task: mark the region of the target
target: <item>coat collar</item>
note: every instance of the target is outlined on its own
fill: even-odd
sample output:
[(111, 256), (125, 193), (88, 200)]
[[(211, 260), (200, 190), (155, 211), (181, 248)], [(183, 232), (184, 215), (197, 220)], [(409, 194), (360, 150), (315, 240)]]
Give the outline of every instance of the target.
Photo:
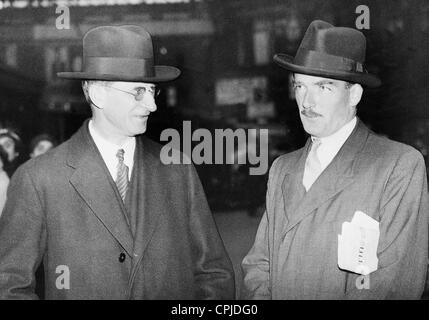
[(285, 176), (282, 183), (282, 190), (285, 212), (288, 220), (293, 219), (293, 212), (296, 212), (296, 208), (300, 203), (306, 192), (304, 187), (302, 183), (305, 161), (311, 145), (311, 139), (308, 139), (305, 145), (300, 152), (294, 153), (294, 157), (291, 162), (291, 164), (285, 172)]
[(158, 223), (160, 217), (164, 211), (165, 199), (167, 199), (165, 184), (165, 180), (160, 177), (165, 170), (159, 158), (160, 152), (155, 143), (143, 136), (136, 140), (136, 151), (134, 160), (135, 166), (133, 186), (132, 190), (130, 211), (132, 211), (131, 215), (136, 219), (136, 225), (134, 247), (134, 256), (136, 260), (135, 266), (139, 263), (148, 244), (153, 235)]
[(286, 214), (288, 217), (289, 223), (285, 226), (284, 233), (290, 230), (307, 216), (312, 213), (315, 213), (317, 208), (348, 186), (354, 179), (355, 169), (358, 159), (358, 155), (366, 143), (369, 134), (369, 130), (358, 118), (358, 123), (351, 134), (332, 161), (313, 184), (309, 191), (300, 197), (298, 193), (300, 189), (300, 186), (302, 191), (302, 179), (306, 157), (309, 151), (310, 143), (310, 139), (308, 139), (306, 144), (297, 155), (294, 164), (290, 166), (282, 185)]
[[(132, 201), (134, 205), (130, 209), (135, 210), (134, 214), (137, 215), (135, 239), (132, 234), (129, 223), (126, 218), (125, 208), (121, 201), (117, 201), (119, 195), (116, 187), (96, 147), (90, 136), (88, 128), (88, 120), (83, 125), (71, 139), (66, 163), (76, 171), (71, 175), (70, 182), (95, 215), (130, 256), (141, 258), (156, 228), (158, 220), (162, 212), (163, 197), (165, 197), (165, 188), (158, 176), (162, 170), (162, 164), (159, 159), (159, 151), (156, 144), (144, 136), (137, 136), (132, 177), (135, 181), (131, 181), (135, 186)], [(121, 212), (124, 214), (112, 214), (112, 212)]]
[[(87, 120), (78, 131), (70, 140), (69, 150), (67, 158), (67, 164), (75, 170), (70, 178), (70, 182), (81, 197), (96, 216), (129, 255), (133, 254), (133, 239), (126, 216), (124, 205), (118, 200), (118, 191), (102, 158), (98, 150), (89, 133)], [(121, 214), (112, 214), (112, 212), (117, 212)]]

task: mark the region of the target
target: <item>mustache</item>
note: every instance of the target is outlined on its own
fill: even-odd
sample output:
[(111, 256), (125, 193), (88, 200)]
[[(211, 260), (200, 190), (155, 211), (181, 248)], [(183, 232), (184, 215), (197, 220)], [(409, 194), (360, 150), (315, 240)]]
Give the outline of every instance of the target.
[(315, 112), (310, 109), (303, 109), (301, 112), (302, 115), (310, 117), (320, 116), (322, 115)]

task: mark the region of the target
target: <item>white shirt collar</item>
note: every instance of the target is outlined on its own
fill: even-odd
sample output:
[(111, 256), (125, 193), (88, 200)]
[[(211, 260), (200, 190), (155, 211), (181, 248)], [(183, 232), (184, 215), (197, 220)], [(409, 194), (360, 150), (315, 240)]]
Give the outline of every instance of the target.
[[(327, 167), (339, 151), (354, 129), (357, 123), (357, 119), (355, 115), (355, 117), (347, 123), (332, 135), (326, 137), (320, 138), (321, 144), (317, 150), (317, 155), (321, 163), (323, 171)], [(316, 138), (312, 137), (310, 138), (313, 140)]]
[(134, 155), (136, 142), (135, 141), (135, 137), (131, 137), (127, 138), (125, 142), (121, 145), (117, 145), (105, 139), (97, 130), (94, 126), (93, 122), (94, 121), (90, 120), (88, 126), (90, 134), (94, 141), (113, 179), (116, 180), (117, 168), (118, 160), (116, 154), (119, 149), (124, 149), (124, 162), (128, 167), (129, 180), (131, 179), (132, 167), (133, 169)]

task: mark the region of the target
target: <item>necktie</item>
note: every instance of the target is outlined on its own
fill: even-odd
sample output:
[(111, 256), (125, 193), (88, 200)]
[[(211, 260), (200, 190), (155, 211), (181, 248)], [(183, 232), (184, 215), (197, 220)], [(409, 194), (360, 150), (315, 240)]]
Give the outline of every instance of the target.
[(129, 168), (124, 164), (124, 151), (123, 149), (119, 149), (116, 155), (118, 159), (117, 170), (117, 176), (116, 181), (115, 181), (119, 192), (123, 201), (125, 198), (128, 187), (129, 180), (128, 179), (128, 172)]
[(308, 191), (314, 182), (322, 172), (322, 168), (321, 163), (317, 155), (317, 150), (321, 144), (321, 139), (314, 138), (311, 148), (306, 160), (303, 178), (303, 184), (306, 190)]

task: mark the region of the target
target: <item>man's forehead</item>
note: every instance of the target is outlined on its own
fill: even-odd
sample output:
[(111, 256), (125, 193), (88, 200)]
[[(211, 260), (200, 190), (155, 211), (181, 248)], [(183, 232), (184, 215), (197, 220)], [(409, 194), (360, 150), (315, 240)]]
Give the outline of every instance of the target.
[(309, 83), (321, 83), (346, 84), (346, 81), (316, 76), (307, 75), (303, 74), (295, 73), (294, 76), (294, 81), (296, 82)]
[(149, 87), (154, 87), (155, 85), (154, 83), (140, 82), (129, 82), (122, 81), (118, 82), (112, 82), (113, 85), (116, 86), (124, 87), (129, 88)]

